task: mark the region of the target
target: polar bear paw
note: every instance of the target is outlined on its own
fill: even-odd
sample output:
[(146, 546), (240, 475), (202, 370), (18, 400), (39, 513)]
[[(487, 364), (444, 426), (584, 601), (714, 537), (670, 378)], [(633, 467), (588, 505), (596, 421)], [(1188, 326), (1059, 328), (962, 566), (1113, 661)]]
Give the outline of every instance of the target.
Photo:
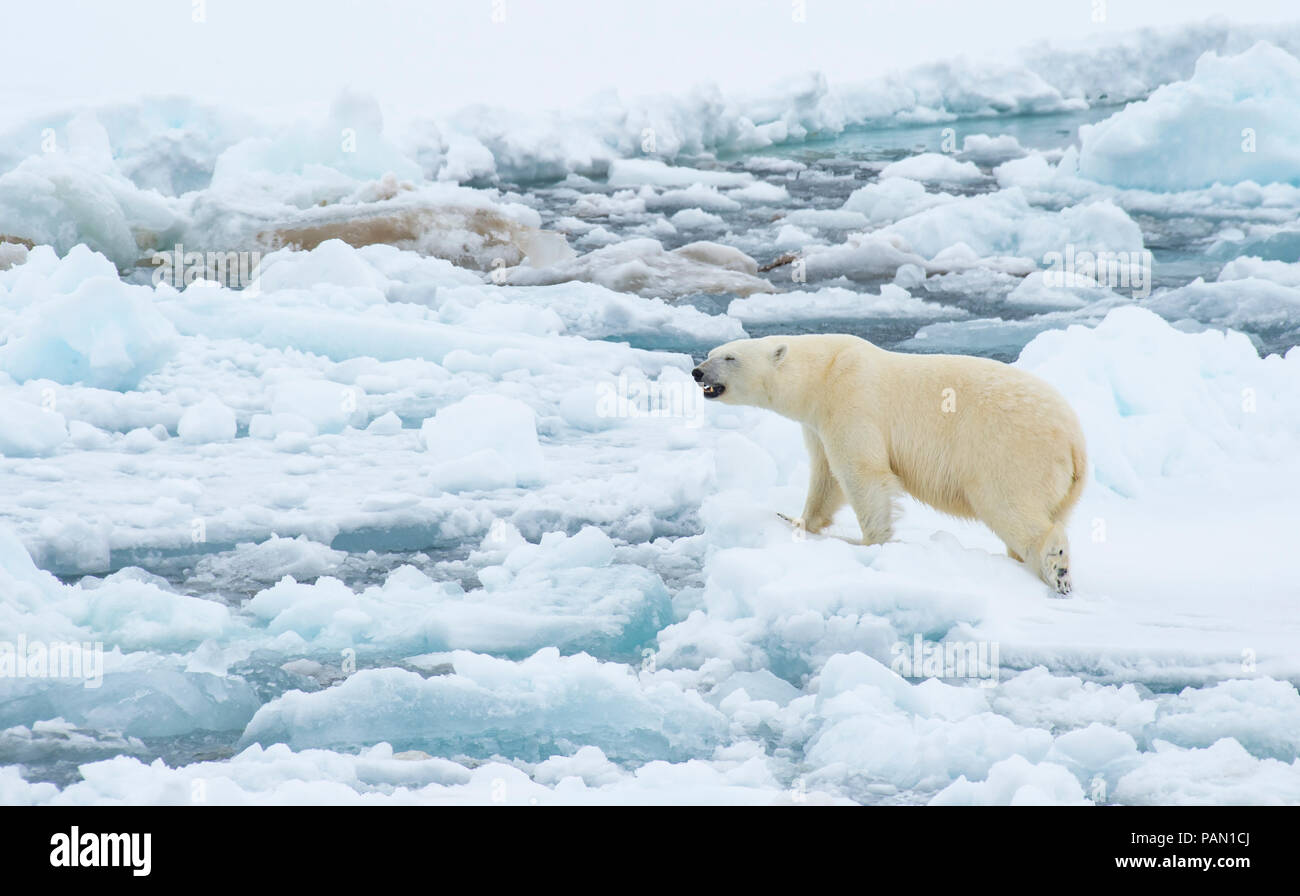
[(801, 539), (807, 535), (810, 531), (802, 517), (792, 517), (777, 511), (777, 517), (789, 525), (794, 531), (794, 535), (797, 539)]
[(1054, 589), (1060, 596), (1068, 595), (1072, 590), (1072, 581), (1068, 567), (1068, 555), (1062, 546), (1046, 556), (1044, 560), (1042, 574), (1045, 582)]

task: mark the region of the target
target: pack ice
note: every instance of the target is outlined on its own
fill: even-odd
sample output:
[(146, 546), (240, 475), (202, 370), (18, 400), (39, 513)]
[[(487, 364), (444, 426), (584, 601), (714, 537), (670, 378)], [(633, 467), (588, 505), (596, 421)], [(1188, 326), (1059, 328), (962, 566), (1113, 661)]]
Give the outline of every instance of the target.
[[(1109, 51), (1031, 52), (997, 65), (938, 63), (855, 86), (812, 76), (763, 95), (621, 98), (532, 120), (478, 107), (443, 121), (385, 120), (375, 99), (343, 94), (323, 119), (278, 126), (180, 98), (50, 115), (0, 138), (0, 653), (0, 801), (7, 804), (852, 803), (1300, 803), (1300, 587), (1290, 565), (1300, 491), (1300, 31), (1213, 24), (1120, 38)], [(988, 531), (905, 501), (893, 542), (869, 547), (791, 532), (775, 515), (801, 507), (809, 469), (799, 427), (768, 413), (703, 402), (690, 376), (694, 355), (744, 335), (845, 330), (909, 351), (956, 350), (1006, 359), (1054, 384), (1077, 411), (1088, 439), (1091, 479), (1070, 526), (1076, 592), (1053, 600)], [(1094, 273), (1059, 284), (1043, 258), (1066, 247), (1153, 257), (1146, 297)], [(249, 283), (211, 274), (155, 279), (153, 257), (177, 246), (257, 252)], [(36, 156), (21, 149), (32, 127), (54, 127), (67, 151)], [(360, 152), (340, 156), (337, 132), (355, 128)], [(847, 510), (830, 535), (855, 535)], [(965, 139), (941, 149), (944, 126)]]

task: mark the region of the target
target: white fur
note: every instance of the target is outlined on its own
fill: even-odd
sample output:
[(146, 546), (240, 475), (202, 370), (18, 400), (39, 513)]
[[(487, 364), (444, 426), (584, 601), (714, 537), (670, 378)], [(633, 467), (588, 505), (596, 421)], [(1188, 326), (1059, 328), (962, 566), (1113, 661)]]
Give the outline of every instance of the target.
[(702, 386), (723, 387), (719, 402), (768, 408), (802, 424), (811, 466), (809, 491), (802, 517), (803, 526), (812, 533), (822, 530), (846, 502), (858, 517), (864, 545), (885, 542), (892, 537), (896, 497), (903, 491), (949, 515), (983, 520), (1003, 541), (1010, 556), (1024, 562), (1059, 593), (1071, 588), (1065, 522), (1084, 485), (1086, 458), (1083, 434), (1073, 410), (1051, 386), (1028, 373), (993, 360), (957, 355), (922, 355), (888, 352), (852, 335), (773, 336), (735, 341), (714, 349), (695, 372)]

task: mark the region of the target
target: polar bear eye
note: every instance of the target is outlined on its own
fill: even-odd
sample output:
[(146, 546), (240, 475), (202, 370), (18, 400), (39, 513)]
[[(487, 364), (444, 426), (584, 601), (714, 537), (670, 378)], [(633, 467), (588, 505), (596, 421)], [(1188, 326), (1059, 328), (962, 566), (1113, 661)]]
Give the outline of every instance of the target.
[(730, 356), (726, 356), (722, 359), (725, 361), (734, 361), (736, 360), (735, 356), (732, 356), (728, 355)]

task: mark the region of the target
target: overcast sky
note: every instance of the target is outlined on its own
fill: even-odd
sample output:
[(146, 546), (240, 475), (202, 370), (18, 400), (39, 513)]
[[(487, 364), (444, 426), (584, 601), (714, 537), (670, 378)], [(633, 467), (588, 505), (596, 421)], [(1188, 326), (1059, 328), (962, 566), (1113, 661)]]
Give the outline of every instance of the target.
[[(1094, 0), (805, 0), (805, 22), (795, 22), (797, 0), (326, 0), (38, 0), (6, 3), (2, 22), (9, 38), (0, 59), (0, 96), (8, 113), (169, 93), (184, 94), (254, 109), (290, 108), (329, 101), (342, 87), (373, 92), (391, 113), (443, 113), (473, 102), (539, 108), (573, 106), (600, 89), (614, 87), (627, 95), (680, 91), (700, 82), (716, 82), (725, 89), (759, 89), (791, 73), (821, 69), (834, 81), (860, 80), (880, 72), (955, 55), (993, 59), (1043, 38), (1064, 44), (1148, 25), (1166, 26), (1225, 14), (1236, 22), (1261, 22), (1300, 18), (1293, 0), (1105, 0), (1105, 22), (1093, 22)], [(198, 4), (206, 21), (192, 22)]]

